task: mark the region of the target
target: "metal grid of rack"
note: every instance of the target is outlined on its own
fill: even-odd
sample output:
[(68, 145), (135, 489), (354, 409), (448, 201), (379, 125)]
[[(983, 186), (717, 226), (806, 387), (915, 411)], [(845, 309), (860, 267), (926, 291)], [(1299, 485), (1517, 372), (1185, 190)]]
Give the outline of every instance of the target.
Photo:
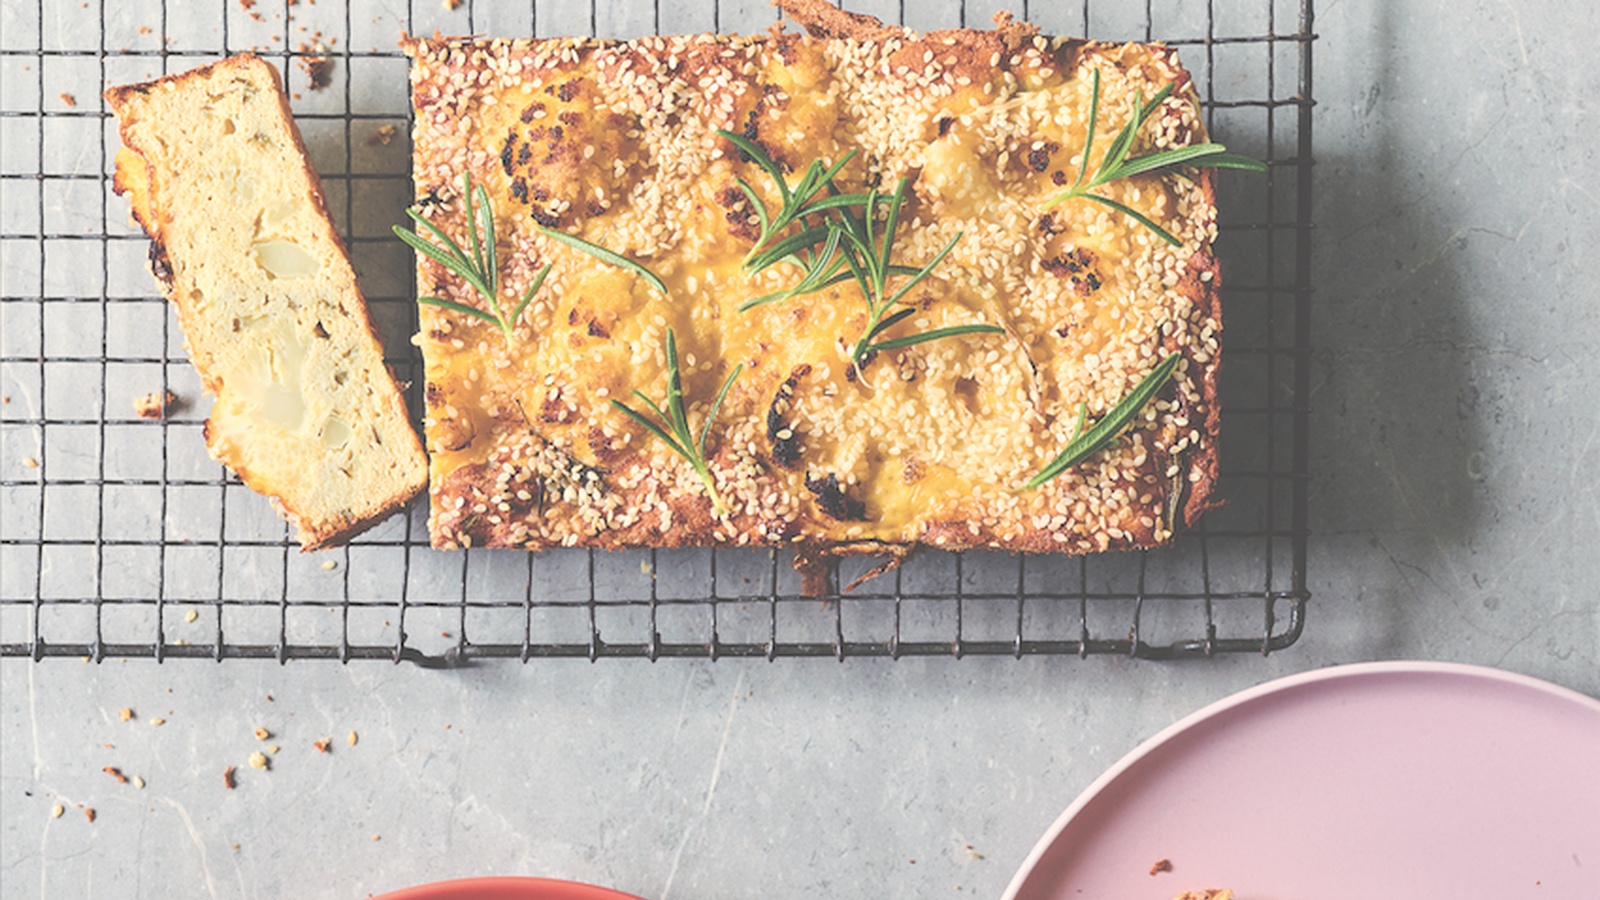
[[(522, 35), (762, 31), (777, 14), (762, 0), (722, 0), (708, 5), (549, 0), (461, 4), (212, 0), (208, 3), (6, 3), (0, 45), (0, 488), (0, 654), (18, 657), (380, 659), (450, 666), (480, 658), (727, 657), (1102, 654), (1157, 658), (1281, 650), (1302, 634), (1306, 602), (1313, 0), (1158, 0), (1056, 4), (945, 0), (846, 3), (848, 8), (923, 29), (981, 24), (1006, 7), (1051, 33), (1172, 43), (1195, 76), (1213, 135), (1270, 163), (1265, 178), (1223, 176), (1219, 252), (1224, 267), (1223, 474), (1219, 489), (1227, 503), (1167, 550), (1077, 558), (929, 552), (847, 594), (838, 590), (872, 563), (840, 563), (825, 597), (804, 596), (784, 553), (763, 551), (435, 551), (427, 548), (425, 501), (338, 550), (303, 555), (268, 505), (206, 456), (200, 433), (204, 405), (174, 320), (143, 266), (146, 243), (109, 185), (118, 136), (99, 93), (107, 85), (151, 78), (249, 48), (277, 64), (398, 374), (414, 382), (421, 366), (406, 340), (416, 327), (407, 251), (386, 234), (410, 200), (406, 62), (394, 45), (401, 31)], [(134, 398), (167, 389), (189, 404), (156, 421), (135, 416)], [(332, 84), (314, 89), (305, 63), (318, 56), (333, 60)]]

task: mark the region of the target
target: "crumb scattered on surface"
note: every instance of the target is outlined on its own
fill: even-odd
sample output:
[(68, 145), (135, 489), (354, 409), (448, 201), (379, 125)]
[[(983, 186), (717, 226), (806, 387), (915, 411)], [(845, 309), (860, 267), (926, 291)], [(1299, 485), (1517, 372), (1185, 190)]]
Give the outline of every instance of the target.
[(138, 33), (142, 35), (149, 34), (153, 31), (149, 26), (140, 26), (138, 29)]
[(381, 835), (375, 833), (372, 837), (372, 841), (376, 842), (381, 840)]
[(397, 127), (393, 124), (386, 124), (377, 128), (373, 134), (369, 136), (365, 142), (367, 146), (388, 145), (397, 133)]
[(971, 844), (967, 844), (965, 848), (971, 858), (980, 860), (986, 857), (981, 853), (977, 852)]
[(107, 766), (101, 770), (110, 775), (120, 783), (127, 784), (129, 780), (117, 767)]
[(95, 821), (97, 814), (95, 808), (89, 807), (84, 809), (84, 813), (86, 818), (89, 823), (93, 823)]
[(328, 48), (318, 39), (311, 42), (302, 42), (297, 49), (304, 55), (298, 58), (298, 62), (307, 75), (309, 89), (320, 90), (331, 84), (333, 61), (326, 54)]
[(267, 756), (258, 751), (252, 753), (248, 760), (249, 765), (253, 768), (260, 770), (267, 770), (270, 764)]
[(162, 419), (175, 410), (178, 405), (178, 397), (170, 390), (163, 390), (159, 392), (150, 392), (134, 400), (134, 410), (139, 417), (147, 419)]
[(336, 569), (338, 565), (337, 561), (332, 559), (328, 559), (321, 564), (321, 568), (326, 571), (330, 571)]
[(236, 784), (235, 771), (235, 767), (231, 765), (225, 768), (223, 775), (224, 785), (226, 789), (231, 790), (235, 788)]
[(77, 107), (77, 99), (72, 93), (63, 92), (59, 95), (62, 102), (69, 107)]
[(24, 457), (21, 461), (23, 466), (29, 468), (39, 468), (40, 464), (38, 460), (32, 457)]
[(267, 747), (267, 751), (270, 755), (274, 755), (278, 754), (281, 749), (279, 745), (274, 744)]
[(320, 753), (328, 753), (331, 742), (331, 739), (325, 738), (321, 739), (313, 740), (313, 745)]
[(129, 721), (135, 716), (131, 708), (122, 708), (118, 714), (119, 719), (124, 722)]
[(140, 776), (136, 775), (131, 779), (133, 786), (137, 789), (141, 789), (145, 788), (146, 784), (145, 780)]
[(198, 611), (194, 609), (190, 609), (185, 612), (184, 618), (185, 622), (192, 623), (198, 619)]
[(165, 724), (166, 719), (159, 717), (155, 717), (150, 720), (150, 724), (153, 726), (160, 726)]
[(1163, 858), (1154, 863), (1149, 870), (1149, 875), (1154, 876), (1160, 873), (1169, 872), (1173, 871), (1173, 865), (1169, 859)]
[(55, 804), (51, 809), (50, 814), (52, 818), (59, 818), (64, 815), (65, 809), (63, 805), (59, 804)]
[(272, 736), (268, 729), (259, 726), (254, 729), (254, 735), (257, 740), (265, 740)]
[(358, 736), (356, 731), (353, 730), (349, 732), (347, 739), (347, 745), (354, 746), (358, 743)]
[(443, 8), (452, 11), (458, 9), (463, 4), (464, 0), (443, 0)]

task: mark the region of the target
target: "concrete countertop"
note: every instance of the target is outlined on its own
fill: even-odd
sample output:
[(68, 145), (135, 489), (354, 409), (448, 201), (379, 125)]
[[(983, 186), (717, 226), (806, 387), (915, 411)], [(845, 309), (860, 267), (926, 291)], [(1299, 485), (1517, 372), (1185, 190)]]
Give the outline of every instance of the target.
[[(1600, 698), (1600, 494), (1600, 416), (1596, 412), (1600, 207), (1600, 111), (1591, 92), (1600, 75), (1589, 32), (1563, 4), (1320, 2), (1316, 13), (1315, 239), (1309, 587), (1313, 597), (1304, 636), (1285, 652), (1170, 663), (1108, 658), (504, 662), (445, 672), (375, 662), (0, 661), (0, 893), (5, 897), (352, 898), (442, 878), (487, 874), (543, 875), (599, 883), (651, 898), (998, 896), (1035, 840), (1081, 789), (1143, 739), (1204, 704), (1278, 676), (1359, 660), (1413, 658), (1482, 664), (1536, 676)], [(5, 48), (37, 48), (32, 11), (7, 3)], [(600, 33), (650, 31), (636, 11), (600, 4)], [(954, 25), (952, 3), (934, 0), (907, 11), (913, 25)], [(723, 28), (742, 14), (766, 22), (764, 4), (722, 4)], [(1247, 805), (1294, 802), (1282, 785), (1239, 799)], [(248, 760), (271, 744), (280, 748), (263, 772)], [(694, 10), (665, 8), (663, 30)], [(122, 784), (102, 770), (110, 766), (145, 785)], [(30, 59), (7, 55), (6, 79)]]

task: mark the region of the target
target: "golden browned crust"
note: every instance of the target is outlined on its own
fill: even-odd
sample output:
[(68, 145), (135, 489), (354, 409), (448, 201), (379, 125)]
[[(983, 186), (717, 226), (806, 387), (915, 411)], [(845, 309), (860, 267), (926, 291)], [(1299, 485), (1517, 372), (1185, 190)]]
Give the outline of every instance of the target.
[[(249, 53), (153, 81), (109, 88), (104, 96), (119, 117), (122, 140), (112, 186), (129, 198), (134, 218), (150, 239), (150, 269), (175, 307), (191, 357), (207, 391), (219, 399), (204, 429), (207, 448), (293, 523), (305, 551), (336, 546), (404, 507), (425, 485), (426, 460), (351, 269), (344, 243), (331, 225), (319, 177), (310, 166), (275, 68)], [(258, 408), (264, 395), (283, 413), (279, 422)], [(241, 152), (233, 146), (248, 137), (253, 149)], [(282, 264), (267, 254), (291, 253)], [(310, 267), (283, 272), (278, 265)]]
[[(412, 40), (417, 197), (446, 233), (464, 235), (458, 177), (466, 169), (493, 194), (512, 269), (505, 292), (515, 297), (546, 262), (556, 269), (509, 340), (461, 314), (425, 308), (420, 342), (428, 365), (428, 436), (433, 463), (431, 532), (436, 546), (793, 546), (804, 565), (838, 555), (884, 554), (892, 565), (913, 547), (1077, 553), (1160, 546), (1209, 508), (1217, 471), (1218, 275), (1210, 247), (1215, 235), (1214, 180), (1207, 170), (1113, 186), (1184, 240), (1174, 251), (1128, 222), (1080, 202), (1045, 211), (1045, 201), (1076, 176), (1091, 66), (1107, 79), (1095, 147), (1102, 149), (1127, 118), (1136, 92), (1177, 85), (1138, 146), (1176, 146), (1205, 140), (1190, 80), (1168, 47), (1046, 39), (1004, 16), (994, 31), (956, 30), (917, 34), (811, 0), (780, 4), (810, 35), (528, 41)], [(860, 380), (828, 347), (853, 335), (853, 287), (740, 313), (738, 303), (773, 286), (735, 282), (755, 228), (733, 176), (764, 186), (760, 171), (711, 130), (743, 131), (792, 171), (861, 151), (839, 177), (843, 191), (914, 176), (904, 257), (920, 265), (958, 231), (964, 237), (916, 300), (932, 327), (989, 321), (1006, 331), (911, 347), (877, 363)], [(734, 363), (746, 367), (719, 415), (707, 453), (731, 513), (720, 519), (688, 466), (607, 406), (636, 388), (659, 400), (663, 378), (659, 345), (669, 325), (690, 354), (685, 379), (695, 425)], [(1177, 375), (1118, 444), (1035, 491), (1017, 487), (1065, 444), (1080, 399), (1099, 418), (1167, 353), (1185, 357)], [(640, 260), (670, 284), (669, 299), (536, 233), (533, 222), (564, 230)], [(484, 302), (439, 266), (419, 262), (419, 291), (472, 305)]]

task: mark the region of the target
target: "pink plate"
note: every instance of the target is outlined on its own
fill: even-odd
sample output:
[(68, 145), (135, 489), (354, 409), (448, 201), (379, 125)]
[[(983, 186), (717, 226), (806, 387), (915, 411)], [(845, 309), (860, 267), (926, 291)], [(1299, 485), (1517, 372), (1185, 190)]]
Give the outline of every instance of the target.
[[(1342, 666), (1284, 678), (1235, 694), (1177, 722), (1124, 757), (1079, 796), (1035, 847), (1005, 892), (1006, 900), (1168, 900), (1185, 889), (1232, 888), (1240, 900), (1346, 900), (1357, 898), (1521, 897), (1600, 899), (1600, 702), (1546, 682), (1492, 669), (1444, 663), (1396, 662)], [(1149, 874), (1160, 860), (1170, 860), (1170, 872)]]
[(404, 889), (379, 896), (373, 900), (639, 900), (639, 898), (609, 889), (566, 881), (538, 878), (508, 877), (488, 877), (446, 881)]

